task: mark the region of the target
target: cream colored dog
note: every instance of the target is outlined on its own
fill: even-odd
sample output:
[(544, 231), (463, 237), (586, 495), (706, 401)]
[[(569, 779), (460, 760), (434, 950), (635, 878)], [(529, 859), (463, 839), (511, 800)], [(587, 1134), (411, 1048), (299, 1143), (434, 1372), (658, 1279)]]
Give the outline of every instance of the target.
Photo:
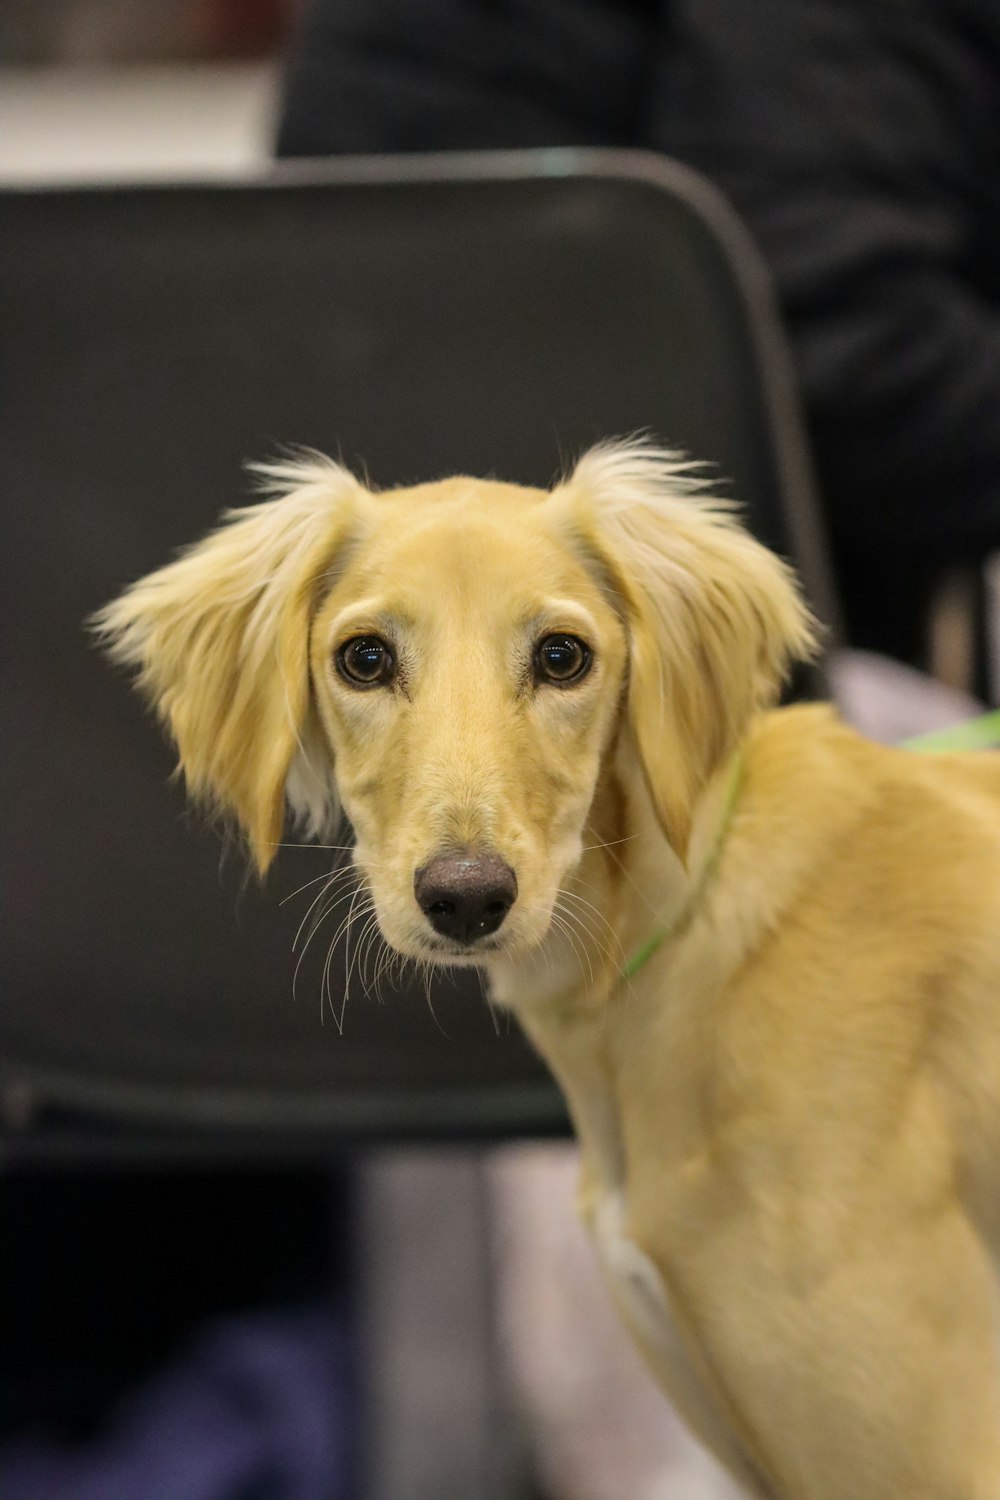
[(698, 488), (674, 457), (638, 443), (594, 449), (552, 493), (466, 478), (376, 494), (325, 460), (270, 471), (282, 496), (249, 509), (106, 609), (98, 622), (118, 658), (134, 665), (173, 735), (191, 792), (238, 818), (262, 872), (281, 837), (286, 804), (313, 836), (333, 827), (341, 800), (358, 836), (356, 858), (389, 944), (414, 958), (485, 967), (495, 999), (513, 1008), (563, 1087), (583, 1150), (582, 1204), (619, 1307), (657, 1375), (691, 1425), (753, 1495), (811, 1500), (1000, 1500), (1000, 1350), (996, 1264), (1000, 1231), (1000, 756), (919, 756), (866, 743), (823, 706), (770, 711), (789, 661), (812, 650), (811, 626), (787, 569)]

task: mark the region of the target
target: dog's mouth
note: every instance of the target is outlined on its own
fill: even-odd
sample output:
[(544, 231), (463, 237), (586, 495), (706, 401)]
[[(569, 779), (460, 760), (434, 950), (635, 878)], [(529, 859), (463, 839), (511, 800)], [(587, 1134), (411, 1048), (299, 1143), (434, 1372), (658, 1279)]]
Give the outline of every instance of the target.
[(408, 929), (391, 938), (383, 931), (387, 941), (400, 952), (419, 961), (456, 967), (477, 967), (499, 959), (512, 960), (533, 950), (543, 941), (549, 930), (549, 924), (518, 921), (513, 913), (511, 920), (492, 933), (471, 938), (454, 938), (429, 930), (425, 924), (409, 925)]
[(503, 951), (508, 945), (503, 938), (494, 937), (468, 942), (461, 942), (435, 937), (424, 938), (428, 955), (439, 961), (448, 959), (471, 962), (480, 961), (483, 956)]
[(401, 956), (420, 963), (460, 968), (480, 967), (499, 959), (512, 959), (536, 947), (548, 932), (548, 923), (536, 930), (534, 922), (528, 925), (512, 919), (493, 932), (475, 937), (451, 937), (433, 930), (424, 918), (395, 912), (390, 908), (379, 914), (379, 926), (383, 940)]

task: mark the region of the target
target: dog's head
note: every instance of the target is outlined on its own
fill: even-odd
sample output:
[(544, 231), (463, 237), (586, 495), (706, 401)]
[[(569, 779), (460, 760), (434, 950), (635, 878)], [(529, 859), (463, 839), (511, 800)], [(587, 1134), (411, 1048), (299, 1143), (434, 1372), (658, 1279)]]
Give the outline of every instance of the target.
[(263, 873), (281, 838), (286, 804), (312, 837), (334, 827), (341, 802), (357, 834), (357, 853), (386, 939), (404, 954), (462, 963), (530, 948), (546, 935), (561, 884), (580, 859), (591, 805), (619, 733), (630, 733), (663, 834), (683, 860), (698, 793), (745, 733), (754, 713), (775, 698), (790, 660), (811, 651), (811, 625), (786, 566), (747, 535), (725, 507), (702, 496), (690, 470), (669, 453), (634, 443), (597, 447), (551, 492), (464, 478), (374, 494), (337, 465), (323, 461), (272, 469), (279, 496), (233, 514), (221, 529), (101, 611), (97, 624), (117, 658), (133, 665), (169, 728), (191, 793), (236, 816)]

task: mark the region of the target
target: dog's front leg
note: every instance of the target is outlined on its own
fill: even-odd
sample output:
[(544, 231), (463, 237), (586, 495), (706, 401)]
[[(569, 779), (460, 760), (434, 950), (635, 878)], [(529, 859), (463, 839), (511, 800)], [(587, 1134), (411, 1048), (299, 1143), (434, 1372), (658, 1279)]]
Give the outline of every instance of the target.
[(754, 1461), (754, 1456), (714, 1374), (707, 1366), (701, 1346), (654, 1260), (629, 1235), (624, 1199), (620, 1191), (593, 1197), (588, 1220), (612, 1300), (652, 1371), (688, 1425), (753, 1500), (775, 1500), (775, 1494)]

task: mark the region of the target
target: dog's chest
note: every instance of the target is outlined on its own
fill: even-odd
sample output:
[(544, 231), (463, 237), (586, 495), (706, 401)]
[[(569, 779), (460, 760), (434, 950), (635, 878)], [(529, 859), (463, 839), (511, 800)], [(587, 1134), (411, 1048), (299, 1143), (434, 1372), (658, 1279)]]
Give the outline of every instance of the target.
[[(699, 1329), (663, 1276), (680, 1250), (684, 1228), (704, 1210), (704, 1192), (712, 1183), (692, 1181), (691, 1163), (703, 1155), (704, 1130), (699, 1111), (690, 1104), (697, 1094), (689, 1080), (689, 1048), (651, 1038), (637, 1006), (630, 1012), (634, 1027), (620, 1028), (611, 1047), (604, 1014), (553, 1019), (541, 1009), (524, 1008), (522, 1022), (558, 1077), (572, 1114), (583, 1160), (582, 1211), (616, 1307), (655, 1375), (691, 1427), (755, 1497), (767, 1493), (740, 1442), (723, 1382), (706, 1356)], [(650, 1082), (649, 1057), (656, 1056), (655, 1080)], [(646, 1126), (651, 1115), (658, 1122), (652, 1133)], [(671, 1064), (671, 1051), (682, 1060)]]
[(696, 1330), (682, 1330), (682, 1315), (655, 1262), (629, 1234), (624, 1192), (619, 1188), (606, 1188), (594, 1198), (589, 1225), (610, 1292), (619, 1312), (659, 1380), (691, 1427), (754, 1495), (763, 1493), (740, 1445), (735, 1439), (731, 1422), (706, 1362), (698, 1353)]
[(590, 1227), (602, 1268), (617, 1306), (633, 1334), (654, 1362), (658, 1374), (669, 1382), (671, 1389), (698, 1383), (698, 1376), (681, 1334), (675, 1308), (663, 1278), (653, 1260), (629, 1235), (623, 1192), (618, 1188), (605, 1190), (598, 1199), (590, 1220)]

